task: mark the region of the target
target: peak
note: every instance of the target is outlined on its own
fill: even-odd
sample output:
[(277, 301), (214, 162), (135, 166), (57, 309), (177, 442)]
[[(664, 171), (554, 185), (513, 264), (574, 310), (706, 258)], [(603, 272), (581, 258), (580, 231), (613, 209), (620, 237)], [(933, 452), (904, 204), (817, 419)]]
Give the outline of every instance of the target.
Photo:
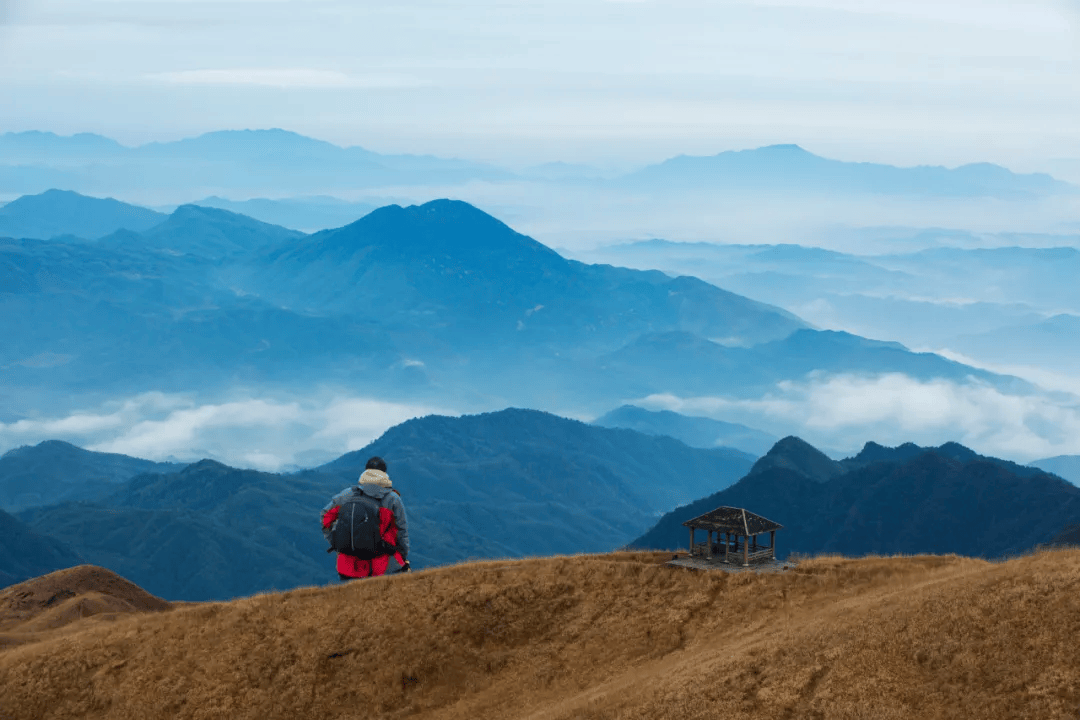
[(209, 459), (202, 459), (185, 467), (180, 474), (189, 474), (209, 472), (227, 472), (235, 469), (220, 462)]
[(83, 201), (98, 201), (99, 199), (83, 195), (73, 191), (53, 188), (38, 194), (30, 195), (24, 195), (8, 203), (7, 208), (13, 208), (23, 206), (36, 206), (45, 203), (67, 203)]
[(776, 442), (769, 452), (755, 463), (749, 474), (757, 474), (773, 468), (783, 468), (796, 472), (819, 482), (825, 482), (843, 473), (843, 466), (797, 436), (788, 436)]
[(765, 152), (782, 152), (808, 154), (810, 153), (796, 144), (775, 144), (758, 148), (758, 151)]
[(980, 457), (978, 453), (956, 442), (951, 441), (943, 444), (936, 449), (937, 452), (946, 457), (967, 462)]
[(39, 194), (38, 197), (57, 198), (61, 197), (66, 198), (83, 198), (88, 197), (73, 191), (51, 188)]
[(422, 204), (405, 207), (390, 205), (379, 208), (353, 223), (342, 228), (324, 231), (313, 236), (318, 243), (349, 249), (361, 246), (377, 246), (397, 258), (415, 258), (418, 254), (431, 253), (454, 257), (463, 262), (478, 263), (477, 268), (491, 273), (506, 274), (506, 262), (515, 261), (541, 268), (565, 265), (566, 261), (554, 251), (529, 237), (520, 234), (493, 216), (463, 201), (447, 199), (439, 199)]
[(850, 466), (861, 466), (879, 462), (901, 462), (923, 453), (924, 449), (910, 442), (905, 443), (895, 448), (890, 448), (869, 440), (857, 455), (843, 462)]
[(807, 442), (796, 436), (786, 436), (775, 443), (769, 454), (777, 453), (778, 454), (783, 454), (795, 452), (804, 452), (821, 453), (817, 449)]
[(33, 446), (23, 446), (16, 448), (10, 450), (2, 456), (11, 458), (24, 457), (31, 455), (49, 454), (53, 455), (60, 454), (69, 454), (73, 452), (82, 453), (89, 452), (70, 443), (60, 440), (45, 440)]
[(189, 217), (240, 217), (237, 213), (216, 208), (189, 203), (178, 206), (170, 215), (170, 217), (182, 218)]

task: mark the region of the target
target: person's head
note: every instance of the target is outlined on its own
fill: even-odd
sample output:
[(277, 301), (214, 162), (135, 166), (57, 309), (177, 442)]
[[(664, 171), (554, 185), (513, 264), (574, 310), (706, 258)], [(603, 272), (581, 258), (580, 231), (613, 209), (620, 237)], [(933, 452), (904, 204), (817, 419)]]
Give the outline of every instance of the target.
[(367, 461), (365, 469), (374, 469), (383, 472), (387, 472), (387, 466), (384, 460), (380, 457), (374, 456)]

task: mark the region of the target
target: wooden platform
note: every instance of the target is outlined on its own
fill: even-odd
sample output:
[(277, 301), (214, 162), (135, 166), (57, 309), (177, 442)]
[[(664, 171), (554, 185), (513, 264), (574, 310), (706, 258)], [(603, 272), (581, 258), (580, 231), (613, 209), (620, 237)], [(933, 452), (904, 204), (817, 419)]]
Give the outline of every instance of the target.
[(797, 562), (772, 560), (765, 562), (753, 563), (745, 567), (740, 564), (726, 563), (718, 560), (710, 561), (704, 558), (696, 556), (692, 557), (684, 555), (664, 563), (668, 566), (700, 570), (720, 571), (729, 573), (748, 572), (780, 572), (792, 569), (797, 566)]

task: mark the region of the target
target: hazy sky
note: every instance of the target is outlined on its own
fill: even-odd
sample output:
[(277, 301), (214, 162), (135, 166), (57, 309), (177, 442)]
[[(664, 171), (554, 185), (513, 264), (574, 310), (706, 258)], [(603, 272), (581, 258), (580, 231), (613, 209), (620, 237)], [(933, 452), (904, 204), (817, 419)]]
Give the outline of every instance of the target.
[(357, 144), (379, 151), (430, 152), (517, 164), (557, 160), (623, 165), (779, 142), (795, 142), (832, 157), (911, 164), (990, 160), (1029, 170), (1052, 158), (1080, 156), (1080, 3), (1076, 0), (544, 0), (448, 2), (433, 0), (356, 1), (0, 0), (0, 130), (96, 131), (132, 144), (226, 128), (282, 127), (345, 145)]

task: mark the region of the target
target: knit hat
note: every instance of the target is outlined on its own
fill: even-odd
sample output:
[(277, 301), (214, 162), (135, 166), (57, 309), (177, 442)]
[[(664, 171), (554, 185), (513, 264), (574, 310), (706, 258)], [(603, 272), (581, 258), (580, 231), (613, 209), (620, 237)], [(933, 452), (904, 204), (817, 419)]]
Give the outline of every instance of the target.
[(358, 479), (358, 485), (371, 484), (387, 488), (392, 487), (390, 478), (387, 473), (376, 469), (365, 469)]

